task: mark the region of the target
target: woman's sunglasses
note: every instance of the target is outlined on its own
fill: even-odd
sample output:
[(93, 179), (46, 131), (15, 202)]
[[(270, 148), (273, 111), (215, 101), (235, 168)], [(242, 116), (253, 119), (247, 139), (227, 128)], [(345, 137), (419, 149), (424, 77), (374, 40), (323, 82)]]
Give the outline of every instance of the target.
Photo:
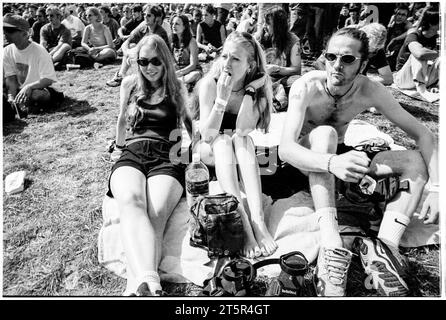
[(325, 53), (324, 56), (329, 62), (333, 62), (338, 58), (336, 57), (340, 57), (341, 62), (344, 64), (348, 65), (353, 63), (358, 59), (360, 59), (360, 57), (357, 57), (353, 55), (348, 55), (350, 54), (343, 55), (331, 53)]
[(150, 64), (155, 65), (153, 66), (158, 66), (162, 65), (162, 61), (157, 57), (153, 57), (155, 58), (151, 58), (150, 60), (146, 58), (139, 58), (136, 60), (138, 64), (139, 65), (145, 67), (149, 65)]

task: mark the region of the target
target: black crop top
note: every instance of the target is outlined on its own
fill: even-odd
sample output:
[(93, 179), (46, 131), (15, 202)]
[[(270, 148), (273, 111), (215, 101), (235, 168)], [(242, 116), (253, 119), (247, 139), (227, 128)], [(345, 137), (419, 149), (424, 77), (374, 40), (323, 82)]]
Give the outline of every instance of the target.
[(177, 128), (177, 114), (175, 106), (164, 99), (162, 102), (152, 105), (142, 101), (138, 101), (136, 107), (136, 112), (134, 116), (130, 115), (127, 120), (128, 127), (127, 129), (134, 133), (140, 134), (144, 133), (144, 135), (162, 138), (168, 140), (171, 131)]
[(235, 114), (231, 113), (225, 111), (223, 117), (220, 128), (219, 132), (222, 134), (224, 133), (224, 130), (235, 130), (236, 126), (236, 122), (238, 115), (239, 114)]

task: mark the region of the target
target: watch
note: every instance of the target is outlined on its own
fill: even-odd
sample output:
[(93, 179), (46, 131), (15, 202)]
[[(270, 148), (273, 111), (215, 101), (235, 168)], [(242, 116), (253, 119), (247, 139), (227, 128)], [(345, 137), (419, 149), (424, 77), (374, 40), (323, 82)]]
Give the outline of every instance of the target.
[(250, 97), (254, 100), (256, 92), (256, 90), (255, 90), (251, 87), (249, 87), (246, 89), (245, 90), (244, 96), (245, 95), (252, 96)]

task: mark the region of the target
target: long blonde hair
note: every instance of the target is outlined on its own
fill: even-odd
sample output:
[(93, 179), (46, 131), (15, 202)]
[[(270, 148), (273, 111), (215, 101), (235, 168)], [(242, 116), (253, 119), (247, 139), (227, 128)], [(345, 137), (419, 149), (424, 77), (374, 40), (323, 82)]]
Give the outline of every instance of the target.
[[(168, 102), (175, 106), (178, 120), (178, 127), (182, 126), (181, 125), (180, 121), (183, 121), (190, 135), (192, 128), (190, 115), (186, 106), (186, 91), (184, 85), (177, 77), (175, 71), (173, 58), (167, 45), (161, 37), (155, 34), (151, 34), (144, 37), (138, 44), (136, 48), (138, 55), (143, 47), (148, 46), (155, 51), (157, 55), (163, 64), (164, 70), (162, 78), (162, 86), (164, 89), (164, 94)], [(134, 78), (134, 81), (130, 81), (129, 85), (133, 93), (130, 98), (130, 102), (138, 102), (146, 100), (154, 88), (143, 74), (138, 66), (136, 76), (129, 76)], [(130, 103), (129, 108), (129, 114), (131, 114), (133, 110), (130, 110), (134, 104)]]
[[(257, 128), (261, 129), (268, 130), (273, 105), (272, 101), (273, 97), (271, 80), (269, 76), (266, 72), (266, 60), (263, 50), (260, 45), (250, 33), (234, 31), (228, 37), (225, 42), (226, 43), (232, 41), (244, 47), (248, 53), (248, 62), (251, 66), (251, 71), (246, 76), (244, 80), (244, 86), (248, 85), (251, 82), (259, 75), (265, 75), (266, 77), (265, 84), (256, 91), (256, 95), (254, 101), (254, 106), (259, 110), (259, 119), (256, 125)], [(209, 72), (205, 77), (210, 77), (214, 79), (218, 79), (223, 69), (223, 60), (219, 57), (213, 64)], [(194, 103), (195, 111), (197, 114), (199, 108), (197, 94), (194, 96)]]

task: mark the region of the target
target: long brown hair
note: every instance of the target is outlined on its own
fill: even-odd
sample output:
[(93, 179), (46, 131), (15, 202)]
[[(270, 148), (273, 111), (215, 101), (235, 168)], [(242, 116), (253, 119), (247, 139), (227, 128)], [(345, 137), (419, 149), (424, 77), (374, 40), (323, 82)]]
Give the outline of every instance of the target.
[[(175, 106), (178, 119), (178, 127), (182, 126), (181, 125), (180, 121), (183, 121), (189, 133), (191, 134), (192, 127), (190, 115), (186, 106), (186, 99), (185, 101), (186, 91), (184, 85), (177, 77), (175, 71), (173, 58), (167, 45), (161, 37), (155, 34), (145, 36), (137, 45), (136, 50), (138, 57), (142, 47), (148, 46), (155, 51), (158, 58), (162, 61), (164, 69), (162, 80), (162, 85), (166, 99), (169, 103)], [(130, 102), (137, 102), (146, 100), (154, 89), (151, 84), (143, 74), (138, 65), (136, 77), (133, 74), (134, 81), (130, 81), (130, 86), (133, 93), (130, 98)], [(128, 106), (132, 107), (133, 103)], [(133, 112), (130, 109), (129, 113)]]

